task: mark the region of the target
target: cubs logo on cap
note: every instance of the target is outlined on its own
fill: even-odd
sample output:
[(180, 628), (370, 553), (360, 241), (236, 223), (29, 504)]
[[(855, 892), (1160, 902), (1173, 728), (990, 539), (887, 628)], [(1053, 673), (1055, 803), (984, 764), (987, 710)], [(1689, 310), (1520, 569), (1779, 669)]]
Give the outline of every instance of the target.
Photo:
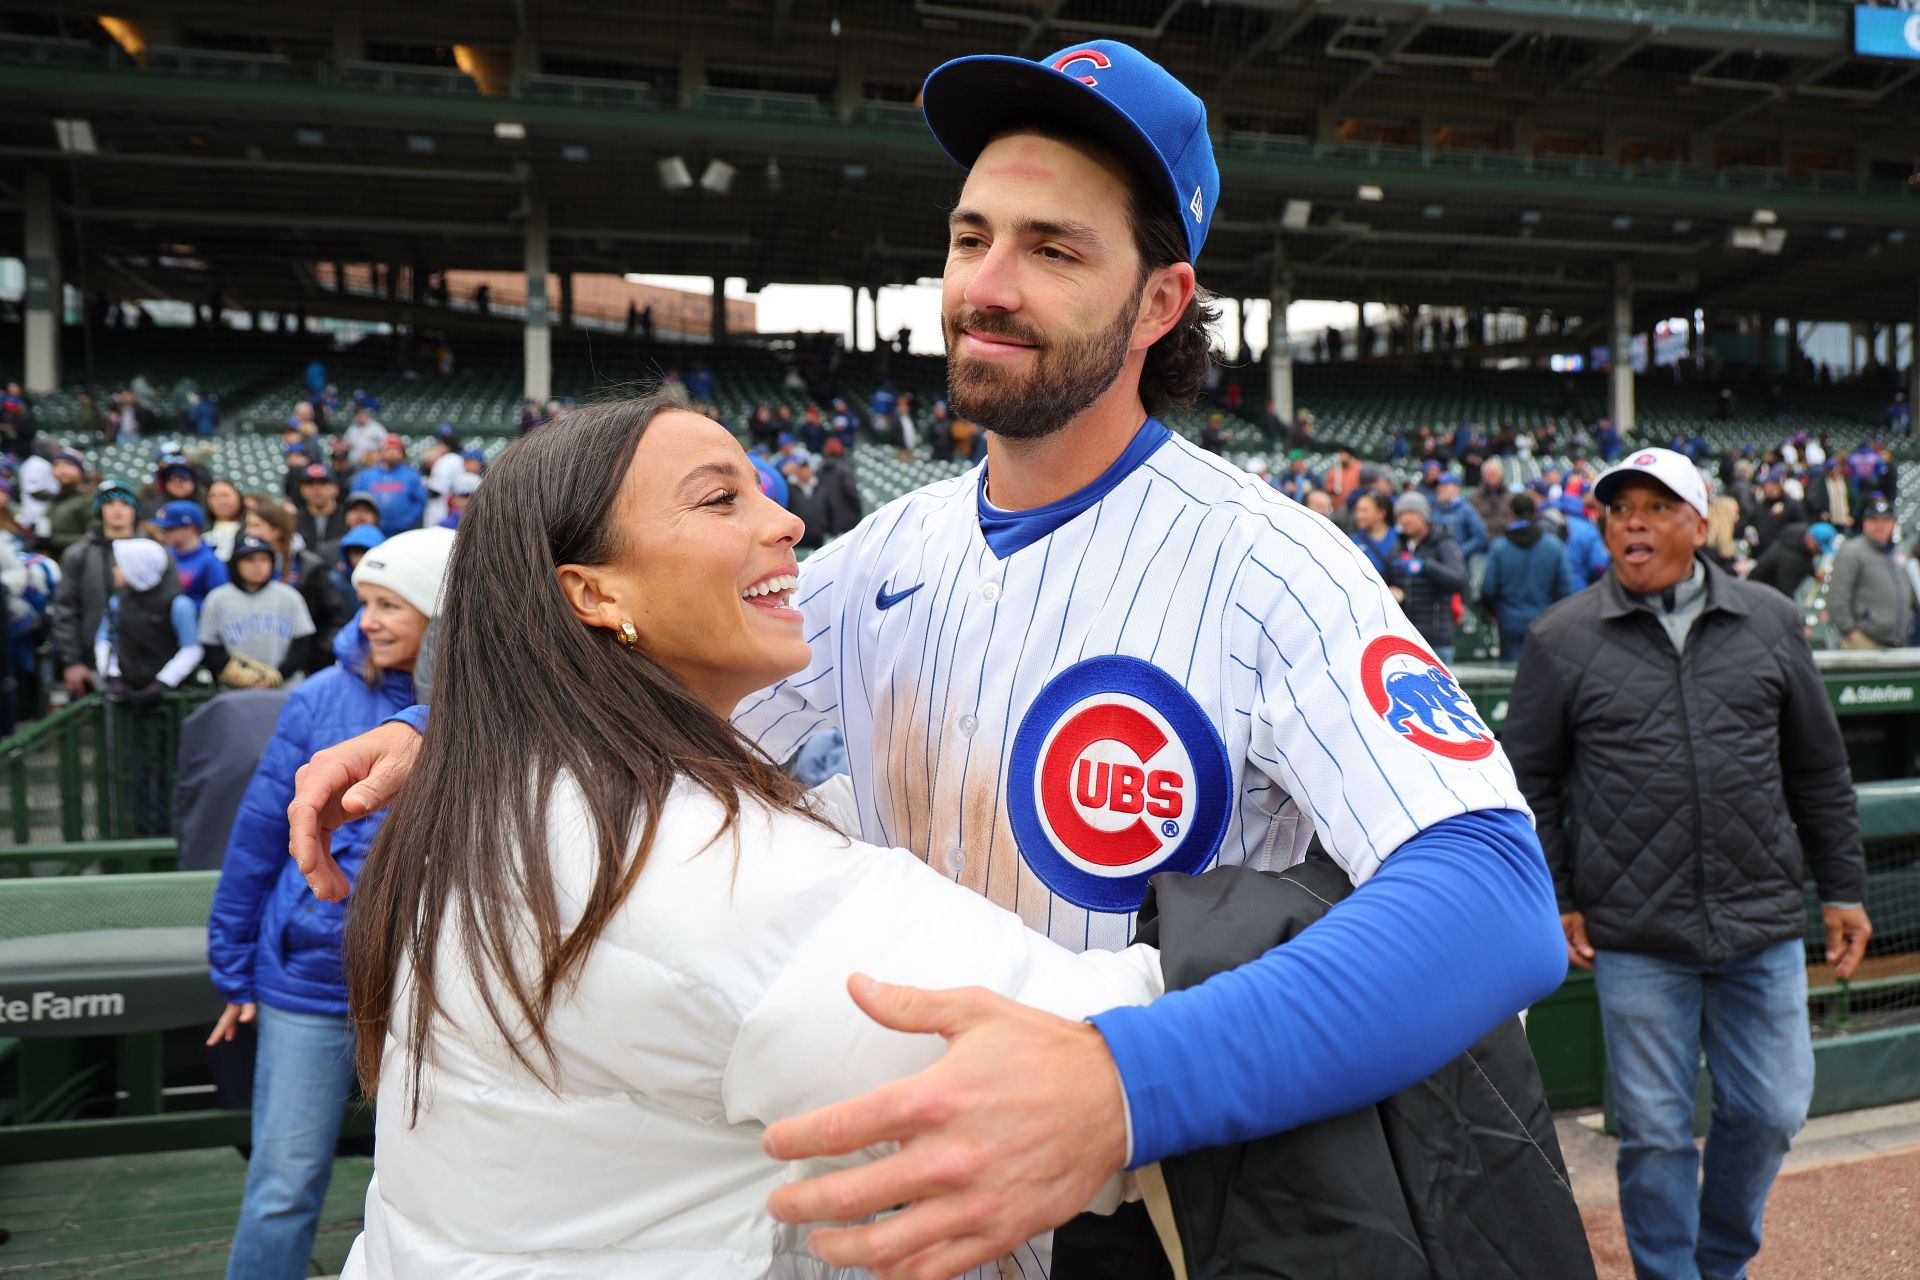
[(1225, 747), (1211, 721), (1180, 683), (1150, 664), (1132, 657), (1102, 656), (1079, 663), (1054, 677), (1032, 703), (1015, 736), (1008, 764), (1008, 806), (1013, 832), (1024, 858), (1052, 891), (1080, 907), (1122, 914), (1139, 908), (1150, 876), (1165, 871), (1195, 874), (1213, 861), (1227, 829), (1233, 781)]
[(1661, 448), (1648, 448), (1637, 452), (1602, 475), (1591, 487), (1595, 500), (1603, 506), (1611, 503), (1611, 495), (1625, 476), (1637, 474), (1651, 478), (1697, 510), (1702, 517), (1709, 515), (1709, 499), (1705, 483), (1693, 461), (1677, 451)]
[(1153, 59), (1119, 40), (1094, 40), (1064, 48), (1034, 61), (1008, 55), (976, 55), (952, 60), (933, 70), (924, 85), (921, 104), (929, 126), (942, 148), (958, 163), (969, 168), (996, 134), (1016, 126), (1057, 121), (1089, 132), (1117, 150), (1153, 185), (1185, 229), (1190, 261), (1197, 260), (1218, 201), (1219, 177), (1201, 99)]
[(1409, 744), (1446, 759), (1464, 763), (1483, 761), (1495, 752), (1498, 743), (1444, 664), (1420, 644), (1401, 636), (1385, 635), (1370, 642), (1362, 653), (1360, 669), (1362, 691), (1374, 713), (1394, 732)]

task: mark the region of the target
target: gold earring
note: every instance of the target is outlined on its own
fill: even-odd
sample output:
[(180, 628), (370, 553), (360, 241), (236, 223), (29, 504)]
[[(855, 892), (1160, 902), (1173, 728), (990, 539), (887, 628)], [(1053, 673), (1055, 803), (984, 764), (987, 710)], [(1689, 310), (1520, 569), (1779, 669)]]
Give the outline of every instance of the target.
[(622, 648), (630, 652), (636, 649), (639, 643), (639, 636), (636, 628), (629, 619), (621, 623), (615, 638)]

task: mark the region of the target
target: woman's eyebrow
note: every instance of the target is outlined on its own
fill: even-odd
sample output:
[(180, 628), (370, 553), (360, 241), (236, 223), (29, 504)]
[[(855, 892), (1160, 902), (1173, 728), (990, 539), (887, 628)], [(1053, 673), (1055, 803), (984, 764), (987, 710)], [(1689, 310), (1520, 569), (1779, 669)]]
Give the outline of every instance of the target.
[(712, 462), (695, 467), (682, 479), (675, 493), (682, 493), (692, 487), (699, 481), (707, 479), (739, 480), (739, 470), (729, 463)]

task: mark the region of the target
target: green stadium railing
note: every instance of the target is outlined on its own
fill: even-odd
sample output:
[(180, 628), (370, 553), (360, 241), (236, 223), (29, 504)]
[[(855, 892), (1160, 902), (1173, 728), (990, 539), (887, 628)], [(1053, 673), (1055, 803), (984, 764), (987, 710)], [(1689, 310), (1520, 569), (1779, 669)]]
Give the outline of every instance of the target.
[[(153, 705), (137, 706), (113, 694), (91, 693), (0, 742), (0, 828), (11, 845), (122, 839), (171, 831), (174, 770), (181, 722), (211, 695), (205, 691), (191, 690), (166, 694)], [(0, 861), (0, 875), (14, 859)]]

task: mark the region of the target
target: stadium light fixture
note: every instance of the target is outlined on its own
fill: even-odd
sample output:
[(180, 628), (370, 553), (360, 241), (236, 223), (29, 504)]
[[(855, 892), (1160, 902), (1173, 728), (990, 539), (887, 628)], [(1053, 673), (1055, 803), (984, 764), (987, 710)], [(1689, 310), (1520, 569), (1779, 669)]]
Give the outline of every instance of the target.
[(1734, 249), (1757, 251), (1761, 250), (1764, 244), (1765, 234), (1760, 228), (1750, 227), (1733, 227), (1728, 230), (1727, 247)]
[(676, 155), (659, 161), (657, 165), (658, 176), (663, 189), (669, 192), (678, 192), (690, 189), (693, 185), (693, 178), (684, 159)]
[(55, 135), (60, 151), (70, 154), (89, 155), (97, 154), (97, 145), (91, 123), (84, 119), (66, 118), (54, 120)]
[(1778, 255), (1782, 250), (1788, 234), (1784, 229), (1776, 227), (1770, 227), (1763, 230), (1761, 252), (1765, 255)]
[(736, 173), (735, 167), (721, 159), (711, 159), (698, 182), (702, 189), (717, 195), (727, 195)]
[(408, 151), (415, 154), (428, 155), (433, 154), (437, 148), (433, 137), (422, 135), (409, 135), (406, 139), (406, 146)]
[(1755, 226), (1771, 226), (1778, 224), (1778, 216), (1776, 211), (1763, 208), (1758, 208), (1753, 211), (1752, 221)]
[(561, 147), (561, 159), (571, 162), (586, 162), (590, 156), (588, 148), (581, 144), (566, 144)]
[(1288, 199), (1285, 203), (1281, 220), (1283, 229), (1295, 231), (1304, 230), (1310, 224), (1312, 204), (1309, 200)]
[(296, 144), (305, 147), (321, 147), (325, 145), (326, 139), (323, 131), (313, 128), (299, 128), (294, 131), (294, 137)]
[(1379, 202), (1384, 200), (1384, 191), (1380, 186), (1372, 184), (1361, 184), (1356, 191), (1357, 199), (1364, 202)]
[(511, 121), (497, 121), (494, 125), (494, 135), (496, 139), (507, 141), (520, 141), (526, 139), (526, 128), (523, 123)]

